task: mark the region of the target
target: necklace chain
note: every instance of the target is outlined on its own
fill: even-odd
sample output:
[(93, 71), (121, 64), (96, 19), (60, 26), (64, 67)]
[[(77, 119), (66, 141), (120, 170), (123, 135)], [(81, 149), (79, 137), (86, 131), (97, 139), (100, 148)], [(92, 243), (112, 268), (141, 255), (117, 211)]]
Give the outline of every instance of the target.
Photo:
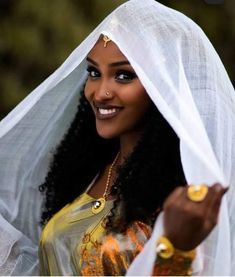
[(102, 197), (94, 201), (91, 208), (93, 214), (97, 214), (101, 212), (104, 208), (105, 207), (107, 198), (110, 193), (110, 187), (112, 172), (113, 168), (116, 163), (118, 159), (120, 151), (118, 153), (111, 165), (108, 171), (108, 175), (106, 183), (105, 190)]
[(113, 168), (115, 165), (118, 159), (119, 155), (120, 152), (118, 152), (110, 167), (108, 171), (108, 175), (106, 183), (105, 190), (103, 196), (103, 197), (105, 200), (108, 195), (109, 195), (110, 183), (112, 175)]

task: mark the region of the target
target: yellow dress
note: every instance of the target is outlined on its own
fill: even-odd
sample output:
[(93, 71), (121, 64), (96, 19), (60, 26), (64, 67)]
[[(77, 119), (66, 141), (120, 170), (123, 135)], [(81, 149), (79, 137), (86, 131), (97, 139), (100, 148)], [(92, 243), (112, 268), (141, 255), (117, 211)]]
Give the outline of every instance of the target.
[(39, 248), (40, 274), (43, 275), (124, 275), (129, 265), (137, 254), (140, 252), (144, 244), (150, 235), (150, 228), (146, 225), (140, 222), (132, 223), (132, 228), (128, 228), (125, 234), (113, 234), (107, 235), (105, 231), (104, 220), (110, 211), (113, 205), (113, 201), (107, 201), (103, 210), (97, 214), (93, 214), (91, 207), (95, 200), (86, 193), (84, 193), (72, 203), (67, 205), (56, 214), (52, 218), (45, 227), (42, 233)]
[[(113, 201), (107, 201), (104, 209), (97, 214), (93, 213), (91, 208), (96, 199), (93, 198), (86, 193), (84, 193), (52, 217), (45, 227), (42, 233), (39, 248), (39, 263), (41, 275), (94, 275), (98, 276), (117, 275), (125, 275), (126, 271), (133, 260), (143, 248), (145, 243), (151, 235), (151, 228), (147, 224), (137, 221), (131, 224), (124, 233), (107, 233), (105, 229), (105, 219), (113, 206)], [(153, 271), (153, 275), (187, 275), (191, 268), (191, 261), (175, 255), (167, 261), (162, 261), (158, 258)]]

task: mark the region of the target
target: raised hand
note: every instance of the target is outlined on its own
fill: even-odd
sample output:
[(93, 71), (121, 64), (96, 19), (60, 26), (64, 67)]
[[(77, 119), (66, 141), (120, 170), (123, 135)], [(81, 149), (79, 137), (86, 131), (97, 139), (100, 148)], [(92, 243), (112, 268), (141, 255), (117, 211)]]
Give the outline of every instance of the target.
[(215, 226), (217, 224), (219, 211), (222, 198), (227, 189), (222, 187), (221, 185), (217, 183), (210, 187), (206, 188), (206, 192), (202, 191), (202, 200), (198, 199), (197, 194), (195, 199), (190, 197), (188, 194), (189, 187), (178, 187), (169, 195), (164, 204), (164, 235), (171, 241), (175, 248), (186, 251), (194, 249), (206, 238)]

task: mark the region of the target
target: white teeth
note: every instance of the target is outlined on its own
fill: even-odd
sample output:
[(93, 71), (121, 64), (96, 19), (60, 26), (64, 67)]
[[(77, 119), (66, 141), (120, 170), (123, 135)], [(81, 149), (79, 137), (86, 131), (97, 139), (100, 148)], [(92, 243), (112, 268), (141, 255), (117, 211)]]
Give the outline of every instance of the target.
[(98, 108), (99, 113), (103, 115), (111, 114), (116, 112), (118, 110), (114, 108), (112, 109), (106, 109)]

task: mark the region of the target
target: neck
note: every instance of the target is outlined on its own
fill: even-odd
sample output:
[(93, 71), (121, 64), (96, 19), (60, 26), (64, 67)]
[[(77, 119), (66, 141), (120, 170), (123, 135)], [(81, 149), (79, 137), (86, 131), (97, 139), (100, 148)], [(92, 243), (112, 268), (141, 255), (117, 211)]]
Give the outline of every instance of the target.
[(137, 132), (128, 133), (130, 134), (125, 134), (120, 137), (120, 151), (119, 160), (119, 164), (122, 164), (125, 160), (132, 152), (134, 148), (137, 144), (142, 134), (142, 131), (135, 131)]

